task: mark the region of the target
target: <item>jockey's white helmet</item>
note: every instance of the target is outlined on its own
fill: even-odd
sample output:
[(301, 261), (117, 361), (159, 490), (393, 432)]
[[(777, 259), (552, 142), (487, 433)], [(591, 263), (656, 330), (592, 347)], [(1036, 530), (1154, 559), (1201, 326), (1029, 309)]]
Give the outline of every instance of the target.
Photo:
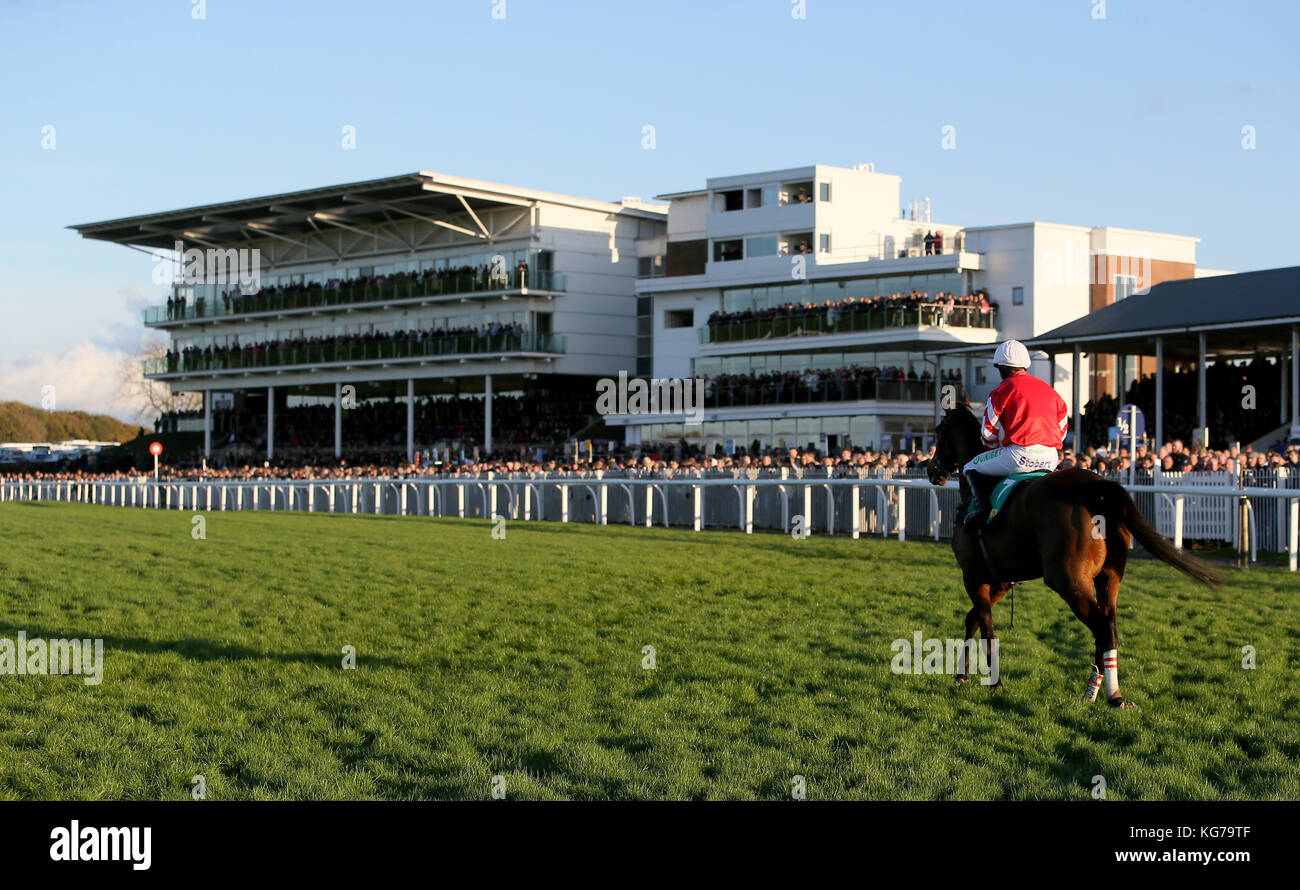
[(1008, 340), (999, 344), (993, 359), (989, 360), (990, 364), (1005, 366), (1016, 368), (1027, 369), (1032, 365), (1028, 349), (1019, 340)]

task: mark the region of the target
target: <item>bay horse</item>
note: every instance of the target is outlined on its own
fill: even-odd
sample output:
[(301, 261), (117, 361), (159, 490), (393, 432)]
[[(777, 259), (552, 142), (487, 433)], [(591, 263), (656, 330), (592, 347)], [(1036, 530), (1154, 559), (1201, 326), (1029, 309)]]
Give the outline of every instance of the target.
[[(992, 607), (1018, 582), (1042, 577), (1047, 586), (1063, 598), (1076, 617), (1093, 632), (1096, 658), (1084, 698), (1094, 702), (1104, 678), (1108, 703), (1116, 708), (1134, 707), (1120, 694), (1117, 665), (1117, 601), (1131, 542), (1135, 538), (1147, 552), (1206, 587), (1217, 588), (1225, 579), (1214, 567), (1174, 547), (1143, 516), (1127, 491), (1120, 485), (1084, 469), (1063, 469), (1018, 483), (1000, 511), (995, 525), (970, 534), (957, 521), (951, 542), (972, 607), (965, 617), (966, 652), (973, 652), (977, 625), (990, 652), (995, 651)], [(936, 450), (927, 467), (930, 482), (941, 486), (984, 449), (980, 434), (981, 422), (966, 403), (948, 409), (936, 429)], [(968, 480), (961, 474), (962, 495), (970, 496)], [(959, 666), (958, 682), (966, 681), (964, 660)], [(993, 687), (1002, 689), (1000, 675)]]

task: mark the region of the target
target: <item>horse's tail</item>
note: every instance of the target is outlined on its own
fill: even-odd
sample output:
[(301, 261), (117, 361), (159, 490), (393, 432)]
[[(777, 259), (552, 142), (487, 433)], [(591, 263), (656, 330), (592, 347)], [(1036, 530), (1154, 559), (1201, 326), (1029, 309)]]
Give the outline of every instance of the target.
[(1147, 552), (1203, 585), (1216, 589), (1224, 583), (1225, 577), (1212, 565), (1175, 547), (1170, 541), (1158, 532), (1143, 515), (1127, 490), (1118, 483), (1103, 479), (1096, 484), (1096, 504), (1093, 512), (1099, 513), (1113, 523), (1117, 521), (1125, 527)]

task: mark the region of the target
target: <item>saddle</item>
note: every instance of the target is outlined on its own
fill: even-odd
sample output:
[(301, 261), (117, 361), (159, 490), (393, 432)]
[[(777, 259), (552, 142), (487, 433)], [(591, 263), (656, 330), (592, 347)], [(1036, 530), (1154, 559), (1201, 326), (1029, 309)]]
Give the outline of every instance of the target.
[(1035, 479), (1049, 474), (1049, 471), (1041, 470), (1010, 475), (998, 481), (989, 497), (990, 510), (983, 524), (985, 528), (993, 527), (1000, 512), (1007, 502), (1011, 493), (1018, 484), (1029, 479)]

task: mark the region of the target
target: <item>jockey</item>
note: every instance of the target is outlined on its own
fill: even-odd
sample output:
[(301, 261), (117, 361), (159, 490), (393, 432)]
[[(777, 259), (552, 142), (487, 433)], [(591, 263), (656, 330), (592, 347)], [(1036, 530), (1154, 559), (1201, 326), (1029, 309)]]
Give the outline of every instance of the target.
[(1050, 384), (1028, 373), (1031, 362), (1027, 348), (1019, 341), (1009, 340), (1000, 344), (991, 363), (997, 367), (1003, 381), (990, 394), (984, 410), (981, 435), (986, 451), (969, 461), (962, 469), (971, 491), (971, 499), (965, 515), (965, 529), (972, 532), (984, 521), (988, 508), (982, 486), (989, 485), (988, 478), (1000, 479), (1013, 474), (1056, 468), (1068, 423), (1068, 414), (1065, 402)]

